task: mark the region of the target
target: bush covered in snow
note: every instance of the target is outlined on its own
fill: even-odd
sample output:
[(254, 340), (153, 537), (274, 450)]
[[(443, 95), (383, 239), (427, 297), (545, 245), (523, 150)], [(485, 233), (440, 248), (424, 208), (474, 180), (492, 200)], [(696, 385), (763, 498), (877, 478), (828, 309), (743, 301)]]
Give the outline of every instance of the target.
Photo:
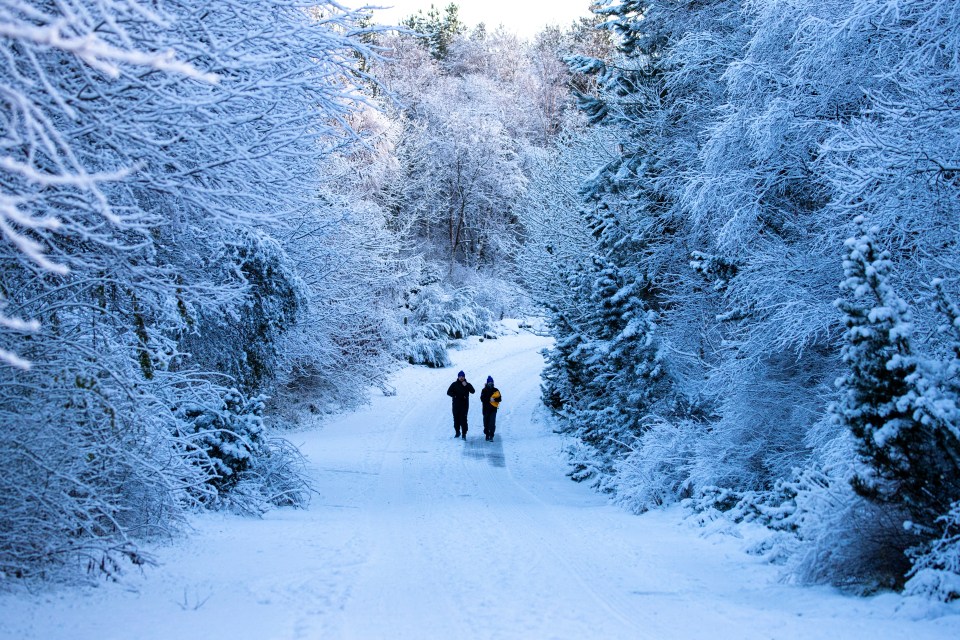
[(905, 589), (909, 594), (930, 597), (946, 602), (954, 601), (960, 599), (960, 500), (952, 506), (950, 511), (937, 523), (942, 532), (941, 536), (916, 549), (911, 553), (914, 563)]
[(612, 481), (615, 487), (616, 501), (636, 513), (674, 503), (689, 497), (691, 489), (690, 476), (690, 465), (694, 457), (696, 440), (689, 435), (694, 431), (687, 425), (676, 425), (662, 421), (649, 426), (630, 448), (630, 452), (619, 461)]
[(216, 408), (203, 407), (189, 404), (180, 408), (179, 414), (186, 424), (185, 430), (193, 442), (205, 455), (212, 467), (212, 474), (207, 481), (221, 494), (226, 494), (239, 482), (243, 473), (250, 468), (253, 460), (263, 454), (263, 441), (264, 437), (263, 416), (264, 403), (262, 397), (246, 398), (236, 389), (229, 389), (224, 393), (221, 406)]
[(492, 319), (490, 310), (476, 302), (476, 290), (465, 288), (448, 291), (438, 283), (431, 283), (412, 291), (408, 294), (405, 306), (405, 324), (409, 333), (398, 343), (398, 354), (412, 364), (422, 364), (432, 367), (444, 367), (450, 364), (447, 349), (452, 341), (463, 339), (472, 335), (481, 335), (489, 328)]
[(304, 474), (302, 457), (296, 449), (281, 437), (269, 434), (264, 425), (265, 398), (261, 396), (248, 398), (234, 388), (224, 392), (220, 406), (215, 408), (186, 404), (179, 408), (178, 414), (184, 422), (183, 430), (185, 438), (203, 454), (198, 458), (209, 474), (206, 482), (215, 491), (198, 493), (197, 498), (209, 508), (229, 507), (248, 513), (260, 514), (272, 506), (305, 506), (309, 496), (309, 485)]

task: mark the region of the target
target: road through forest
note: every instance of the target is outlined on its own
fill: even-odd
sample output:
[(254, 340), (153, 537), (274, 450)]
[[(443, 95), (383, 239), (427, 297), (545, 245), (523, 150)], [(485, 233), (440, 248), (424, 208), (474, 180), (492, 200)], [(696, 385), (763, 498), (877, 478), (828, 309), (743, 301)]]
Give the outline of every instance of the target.
[[(675, 508), (636, 517), (608, 503), (604, 497), (566, 477), (562, 438), (553, 432), (539, 405), (539, 376), (548, 339), (519, 330), (494, 340), (472, 340), (452, 354), (452, 369), (405, 368), (392, 379), (397, 395), (372, 397), (370, 406), (289, 436), (305, 452), (318, 493), (307, 510), (277, 510), (258, 520), (220, 513), (196, 516), (191, 535), (151, 550), (161, 565), (95, 589), (63, 589), (0, 596), (0, 638), (94, 640), (198, 638), (215, 639), (520, 638), (689, 639), (960, 638), (960, 615), (912, 616), (893, 594), (864, 599), (845, 596), (829, 588), (806, 588), (781, 583), (779, 569), (743, 552), (744, 541), (729, 535), (706, 535)], [(461, 368), (478, 390), (471, 402), (468, 440), (454, 440), (449, 399), (444, 391)], [(504, 394), (495, 442), (484, 442), (478, 391), (489, 374)]]

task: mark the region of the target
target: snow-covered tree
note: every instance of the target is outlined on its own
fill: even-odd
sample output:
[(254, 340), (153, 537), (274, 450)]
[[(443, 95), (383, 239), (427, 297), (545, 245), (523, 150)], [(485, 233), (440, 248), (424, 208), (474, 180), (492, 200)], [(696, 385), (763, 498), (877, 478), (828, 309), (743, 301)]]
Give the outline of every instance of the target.
[[(607, 2), (595, 11), (607, 20), (600, 25), (616, 35), (620, 52), (610, 59), (580, 55), (571, 58), (573, 69), (595, 76), (599, 93), (582, 95), (581, 104), (592, 125), (603, 125), (619, 147), (584, 185), (583, 221), (592, 236), (594, 258), (583, 263), (588, 270), (577, 277), (576, 294), (581, 303), (566, 305), (556, 323), (559, 351), (577, 343), (571, 354), (551, 356), (546, 395), (550, 403), (562, 405), (566, 392), (577, 398), (578, 387), (593, 388), (596, 399), (570, 423), (573, 433), (598, 429), (606, 435), (590, 444), (610, 473), (615, 473), (615, 461), (637, 447), (635, 442), (650, 425), (676, 419), (693, 429), (688, 420), (703, 412), (696, 388), (686, 389), (683, 382), (691, 377), (700, 379), (709, 337), (695, 321), (709, 312), (711, 302), (698, 289), (704, 288), (688, 265), (696, 230), (685, 221), (680, 201), (686, 187), (683, 176), (697, 167), (697, 138), (717, 99), (722, 63), (736, 48), (727, 4), (709, 3), (695, 10), (652, 2)], [(709, 48), (688, 44), (686, 34), (696, 34)], [(577, 384), (564, 381), (564, 367)], [(616, 491), (618, 480), (603, 483)], [(572, 356), (580, 363), (568, 364)]]
[[(931, 279), (940, 278), (941, 300), (956, 298), (956, 112), (949, 97), (956, 92), (957, 31), (952, 6), (937, 0), (910, 2), (897, 9), (873, 1), (823, 2), (678, 3), (610, 0), (597, 8), (622, 47), (618, 57), (580, 56), (573, 65), (597, 78), (600, 93), (583, 101), (588, 116), (618, 136), (618, 154), (586, 182), (582, 220), (595, 236), (588, 252), (577, 247), (579, 273), (559, 276), (549, 289), (557, 341), (545, 373), (545, 401), (571, 418), (563, 399), (616, 376), (599, 366), (623, 315), (614, 307), (626, 299), (612, 283), (631, 283), (652, 323), (641, 344), (655, 345), (664, 384), (649, 386), (655, 411), (617, 450), (602, 452), (578, 446), (582, 469), (617, 475), (607, 484), (632, 508), (641, 509), (683, 495), (706, 496), (692, 505), (730, 510), (731, 517), (794, 508), (793, 525), (778, 530), (801, 541), (793, 551), (819, 564), (791, 564), (800, 573), (846, 584), (875, 574), (880, 564), (902, 568), (903, 555), (858, 540), (857, 529), (881, 512), (883, 522), (912, 521), (913, 533), (894, 536), (901, 550), (921, 539), (916, 532), (927, 528), (951, 545), (941, 526), (955, 499), (947, 485), (917, 513), (906, 502), (870, 503), (849, 489), (849, 478), (859, 475), (863, 493), (926, 483), (912, 470), (891, 483), (875, 470), (876, 487), (853, 446), (851, 432), (832, 423), (828, 404), (838, 398), (832, 382), (845, 372), (844, 353), (841, 317), (833, 305), (841, 272), (839, 256), (853, 216), (863, 214), (876, 224), (875, 242), (890, 250), (884, 278), (910, 311), (914, 335), (923, 335), (892, 370), (885, 359), (875, 370), (905, 381), (893, 404), (910, 419), (937, 425), (939, 449), (951, 451), (951, 341), (935, 330), (946, 312), (923, 303)], [(632, 430), (620, 414), (605, 424), (607, 442)], [(624, 406), (611, 395), (588, 411), (602, 420), (601, 410)], [(828, 557), (807, 552), (835, 538), (838, 552)], [(846, 398), (851, 411), (869, 411), (869, 397)], [(573, 434), (591, 424), (592, 414), (569, 421)], [(947, 567), (942, 545), (929, 566)], [(910, 553), (928, 559), (922, 544)], [(643, 363), (640, 349), (628, 357)]]
[(284, 247), (305, 287), (307, 302), (295, 326), (284, 334), (278, 347), (282, 362), (271, 408), (311, 407), (326, 412), (355, 406), (365, 401), (370, 386), (383, 388), (394, 367), (397, 342), (402, 334), (398, 310), (408, 273), (415, 268), (400, 255), (400, 239), (388, 228), (388, 213), (375, 197), (390, 171), (393, 159), (376, 138), (389, 135), (386, 119), (367, 108), (353, 125), (368, 141), (327, 159), (317, 170), (323, 176), (315, 205), (291, 216), (289, 230), (283, 234)]
[[(4, 161), (0, 173), (4, 241), (0, 246), (5, 317), (37, 322), (3, 322), (0, 347), (19, 368), (0, 368), (1, 409), (6, 427), (0, 441), (5, 500), (0, 515), (0, 569), (9, 576), (32, 575), (69, 565), (113, 573), (120, 555), (142, 563), (131, 539), (171, 531), (184, 508), (210, 496), (222, 471), (179, 409), (186, 404), (217, 412), (229, 393), (204, 353), (185, 353), (192, 336), (216, 336), (218, 323), (238, 320), (252, 332), (270, 322), (272, 342), (295, 317), (296, 281), (280, 248), (257, 228), (311, 204), (318, 160), (344, 142), (358, 93), (352, 88), (358, 56), (367, 50), (348, 33), (357, 16), (329, 3), (312, 16), (297, 2), (166, 3), (148, 8), (140, 3), (75, 0), (55, 3), (0, 2), (4, 56), (0, 76), (9, 117), (2, 133)], [(255, 449), (273, 460), (248, 482), (295, 483), (295, 452), (280, 443)], [(259, 375), (238, 357), (255, 339), (241, 330), (221, 343), (228, 373), (255, 388)], [(277, 355), (269, 343), (258, 353), (269, 366)], [(300, 502), (307, 494), (293, 489), (284, 500)]]
[(522, 104), (530, 77), (525, 45), (501, 29), (491, 34), (480, 28), (454, 37), (442, 61), (430, 56), (416, 40), (405, 34), (380, 37), (379, 44), (387, 53), (373, 68), (383, 88), (384, 107), (398, 130), (391, 152), (395, 163), (372, 198), (384, 209), (387, 228), (398, 237), (399, 259), (405, 264), (400, 309), (405, 336), (398, 343), (401, 357), (414, 362), (441, 365), (448, 361), (444, 352), (449, 342), (470, 333), (484, 333), (490, 321), (516, 305), (521, 298), (514, 261), (524, 233), (519, 219), (521, 202), (527, 183), (525, 160), (533, 119)]
[(894, 291), (890, 283), (892, 265), (889, 253), (877, 249), (874, 229), (867, 231), (861, 218), (858, 236), (848, 240), (848, 256), (844, 263), (846, 279), (842, 286), (851, 296), (838, 301), (847, 329), (843, 357), (850, 370), (839, 382), (842, 398), (834, 410), (837, 421), (852, 432), (866, 468), (852, 479), (855, 491), (873, 501), (898, 505), (911, 517), (903, 526), (916, 533), (918, 542), (940, 537), (942, 520), (960, 497), (960, 413), (957, 408), (956, 383), (938, 375), (944, 369), (916, 353), (912, 345), (913, 331), (911, 309)]
[(466, 27), (459, 17), (459, 6), (455, 3), (449, 3), (442, 11), (431, 4), (425, 15), (422, 9), (403, 21), (403, 25), (419, 35), (433, 57), (438, 60), (444, 60), (448, 55), (455, 38), (466, 31)]
[(571, 118), (551, 145), (545, 148), (532, 148), (526, 153), (530, 185), (522, 201), (520, 219), (524, 229), (523, 241), (518, 259), (523, 283), (534, 299), (554, 311), (569, 307), (576, 308), (576, 298), (570, 291), (570, 277), (582, 271), (592, 255), (593, 242), (587, 223), (581, 215), (582, 198), (579, 187), (590, 177), (594, 167), (608, 161), (616, 146), (615, 133), (601, 128), (586, 128), (580, 118)]

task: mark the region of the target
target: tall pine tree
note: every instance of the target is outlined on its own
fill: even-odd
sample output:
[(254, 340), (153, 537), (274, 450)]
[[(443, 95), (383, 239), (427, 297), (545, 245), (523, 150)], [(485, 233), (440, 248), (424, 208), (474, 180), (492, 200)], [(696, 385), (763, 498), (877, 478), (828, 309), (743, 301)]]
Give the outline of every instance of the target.
[[(578, 56), (569, 59), (574, 72), (591, 74), (597, 79), (598, 93), (580, 96), (580, 105), (592, 125), (618, 131), (620, 153), (598, 170), (582, 189), (584, 225), (593, 236), (593, 257), (571, 286), (571, 300), (553, 326), (558, 339), (545, 380), (545, 396), (552, 407), (563, 407), (570, 433), (577, 439), (573, 478), (583, 480), (601, 469), (601, 475), (614, 472), (616, 462), (630, 451), (651, 421), (673, 416), (678, 406), (665, 360), (657, 319), (663, 310), (668, 279), (685, 263), (682, 236), (673, 197), (662, 178), (670, 171), (672, 133), (668, 125), (673, 109), (667, 97), (665, 69), (669, 68), (661, 54), (669, 39), (670, 20), (651, 12), (654, 2), (628, 1), (607, 3), (594, 10), (620, 40), (616, 61)], [(597, 478), (602, 486), (607, 478)]]
[[(957, 421), (957, 381), (950, 376), (958, 367), (956, 342), (952, 362), (944, 365), (913, 353), (911, 311), (889, 284), (892, 264), (888, 253), (878, 250), (874, 237), (876, 230), (866, 230), (861, 217), (859, 235), (847, 241), (848, 255), (844, 262), (845, 280), (842, 288), (850, 294), (837, 303), (844, 316), (847, 337), (842, 356), (850, 371), (840, 379), (841, 401), (833, 408), (837, 421), (848, 428), (856, 439), (865, 467), (853, 480), (855, 490), (872, 501), (902, 505), (914, 520), (904, 525), (918, 531), (922, 541), (939, 536), (943, 526), (939, 520), (960, 498), (960, 432)], [(956, 307), (946, 301), (941, 291), (941, 304), (956, 332)]]

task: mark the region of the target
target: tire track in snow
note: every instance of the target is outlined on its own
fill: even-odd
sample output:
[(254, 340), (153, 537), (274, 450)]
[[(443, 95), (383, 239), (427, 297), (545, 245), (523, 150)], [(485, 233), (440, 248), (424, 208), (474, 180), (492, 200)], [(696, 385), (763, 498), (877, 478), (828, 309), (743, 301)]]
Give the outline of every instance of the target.
[[(442, 420), (445, 395), (438, 399), (410, 403), (397, 420), (384, 447), (375, 447), (379, 479), (363, 504), (366, 515), (365, 527), (374, 548), (348, 605), (360, 611), (347, 617), (343, 638), (392, 637), (423, 637), (421, 626), (428, 625), (430, 637), (470, 637), (470, 627), (462, 622), (454, 599), (448, 595), (455, 589), (446, 576), (434, 570), (437, 541), (430, 537), (430, 530), (436, 520), (435, 505), (451, 498), (437, 493), (444, 475), (442, 470), (456, 463), (458, 457), (452, 449), (444, 455), (443, 448), (459, 443), (430, 442), (429, 433), (449, 433), (448, 419)], [(430, 381), (449, 372), (442, 371), (419, 371), (425, 387), (437, 386)], [(429, 459), (433, 465), (417, 464), (421, 459)]]

